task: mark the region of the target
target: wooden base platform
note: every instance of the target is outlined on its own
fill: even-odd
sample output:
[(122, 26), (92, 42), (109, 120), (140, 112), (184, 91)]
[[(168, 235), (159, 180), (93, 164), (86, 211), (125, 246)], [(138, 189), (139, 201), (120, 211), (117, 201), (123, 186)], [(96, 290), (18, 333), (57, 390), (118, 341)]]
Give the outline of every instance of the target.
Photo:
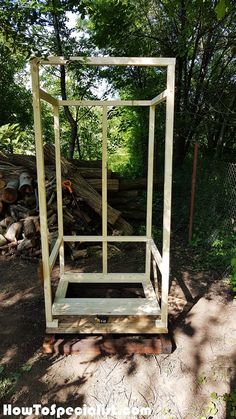
[(171, 338), (167, 335), (149, 335), (148, 337), (144, 335), (128, 336), (130, 335), (118, 335), (114, 336), (110, 335), (88, 336), (69, 335), (46, 335), (43, 344), (43, 353), (48, 354), (58, 354), (62, 355), (79, 354), (88, 354), (95, 357), (100, 356), (119, 355), (121, 356), (134, 354), (147, 355), (169, 354), (174, 350)]
[(106, 322), (102, 323), (98, 321), (97, 316), (58, 316), (55, 325), (51, 324), (47, 326), (46, 333), (51, 334), (86, 334), (90, 335), (107, 334), (137, 334), (141, 335), (148, 334), (155, 335), (168, 333), (168, 330), (165, 325), (161, 322), (160, 318), (156, 318), (152, 316), (108, 316)]

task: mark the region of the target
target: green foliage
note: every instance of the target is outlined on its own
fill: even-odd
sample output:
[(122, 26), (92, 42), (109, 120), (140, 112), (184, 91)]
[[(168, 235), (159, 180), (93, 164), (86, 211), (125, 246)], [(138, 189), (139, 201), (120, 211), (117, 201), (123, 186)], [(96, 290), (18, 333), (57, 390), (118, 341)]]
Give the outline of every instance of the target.
[(28, 363), (26, 363), (21, 366), (18, 370), (7, 374), (5, 370), (5, 366), (4, 365), (0, 365), (0, 399), (13, 392), (18, 380), (22, 377), (22, 375), (30, 371), (32, 367), (32, 365)]
[(227, 404), (227, 417), (231, 418), (235, 418), (236, 416), (236, 391), (235, 389), (229, 394), (225, 393), (223, 397), (225, 401)]
[(0, 127), (0, 150), (7, 153), (23, 154), (21, 153), (29, 154), (34, 151), (34, 142), (33, 133), (28, 129), (23, 131), (20, 124), (7, 124)]
[(143, 169), (143, 163), (144, 157), (142, 147), (142, 142), (140, 122), (137, 114), (133, 109), (127, 108), (113, 109), (109, 116), (110, 116), (108, 130), (108, 140), (109, 162), (109, 167), (114, 171), (118, 173), (123, 177), (128, 178), (134, 178), (142, 175)]

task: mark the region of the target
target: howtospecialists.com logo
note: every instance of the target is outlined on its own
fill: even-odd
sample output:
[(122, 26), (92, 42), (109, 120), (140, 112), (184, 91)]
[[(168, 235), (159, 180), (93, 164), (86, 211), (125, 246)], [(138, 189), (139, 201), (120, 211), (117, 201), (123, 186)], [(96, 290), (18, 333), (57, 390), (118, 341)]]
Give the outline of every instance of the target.
[(76, 408), (68, 407), (64, 408), (55, 404), (48, 406), (43, 406), (40, 404), (34, 404), (31, 406), (18, 407), (11, 404), (4, 404), (2, 410), (3, 416), (8, 417), (15, 417), (19, 416), (28, 417), (28, 415), (34, 415), (42, 417), (48, 417), (52, 416), (54, 418), (64, 418), (67, 416), (75, 415), (77, 417), (81, 416), (90, 417), (106, 417), (122, 415), (125, 417), (129, 417), (135, 415), (150, 416), (152, 412), (152, 409), (148, 407), (124, 407), (118, 410), (113, 404), (109, 407), (102, 405), (97, 405), (94, 407), (87, 406), (85, 403), (82, 407), (74, 407)]

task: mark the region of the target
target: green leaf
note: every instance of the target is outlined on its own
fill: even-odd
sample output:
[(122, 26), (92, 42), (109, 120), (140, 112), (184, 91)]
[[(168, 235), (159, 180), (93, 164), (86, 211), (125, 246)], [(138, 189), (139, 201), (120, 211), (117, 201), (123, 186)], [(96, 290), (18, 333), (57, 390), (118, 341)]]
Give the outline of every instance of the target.
[(226, 12), (226, 7), (225, 0), (220, 0), (217, 5), (216, 4), (215, 10), (217, 17), (218, 20), (222, 19), (224, 16)]
[(5, 365), (0, 365), (0, 374), (4, 371), (5, 367)]

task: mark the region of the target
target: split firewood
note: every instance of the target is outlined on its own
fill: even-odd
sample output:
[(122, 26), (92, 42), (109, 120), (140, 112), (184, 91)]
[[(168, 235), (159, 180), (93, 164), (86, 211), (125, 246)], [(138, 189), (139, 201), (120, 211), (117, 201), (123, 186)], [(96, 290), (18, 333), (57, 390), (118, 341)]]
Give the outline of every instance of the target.
[(22, 229), (22, 222), (15, 222), (9, 226), (5, 235), (5, 238), (10, 242), (16, 242), (21, 233)]
[(34, 237), (36, 233), (36, 230), (34, 221), (31, 217), (27, 217), (23, 222), (23, 230), (24, 236), (28, 239)]
[(17, 200), (18, 194), (18, 188), (19, 184), (18, 177), (17, 179), (13, 179), (9, 181), (3, 191), (2, 196), (2, 201), (6, 202), (7, 203), (13, 203)]
[(13, 219), (12, 217), (7, 217), (5, 218), (4, 219), (0, 221), (0, 226), (4, 228), (6, 228), (15, 221)]
[(5, 179), (1, 178), (0, 179), (0, 189), (2, 189), (6, 186), (6, 182)]
[[(110, 191), (118, 191), (119, 189), (119, 180), (117, 179), (108, 179), (107, 182), (107, 190)], [(102, 179), (87, 179), (87, 182), (95, 189), (99, 191), (103, 190), (102, 189)]]
[[(102, 212), (102, 201), (101, 197), (97, 191), (80, 175), (77, 167), (72, 164), (63, 157), (61, 157), (61, 166), (62, 174), (64, 178), (69, 178), (72, 183), (72, 187), (75, 194), (84, 198), (85, 202), (96, 212), (101, 216)], [(120, 212), (109, 206), (108, 206), (107, 210), (108, 220), (113, 225), (120, 216)], [(44, 148), (47, 159), (54, 163), (55, 160), (55, 150), (54, 146), (46, 144)]]
[(31, 249), (33, 246), (33, 244), (31, 240), (27, 238), (23, 238), (25, 239), (19, 241), (17, 247), (17, 251), (20, 252), (24, 251), (25, 250)]
[(8, 242), (6, 238), (1, 234), (0, 235), (0, 246), (3, 246)]
[(82, 258), (86, 258), (88, 257), (88, 253), (87, 249), (82, 249), (80, 250), (74, 249), (72, 250), (71, 259), (73, 260), (77, 260)]
[(32, 177), (28, 172), (22, 172), (19, 179), (19, 190), (21, 194), (32, 194), (33, 190), (32, 183), (33, 178)]
[(35, 232), (38, 233), (40, 232), (40, 228), (39, 217), (37, 216), (33, 217), (32, 216), (33, 223), (34, 221), (35, 228)]
[[(83, 197), (88, 206), (89, 206), (97, 213), (102, 217), (102, 200), (101, 196), (79, 173), (77, 167), (72, 164), (63, 157), (61, 159), (61, 168), (64, 179), (69, 177), (72, 184), (72, 188), (76, 196), (77, 195)], [(120, 230), (124, 233), (122, 234), (131, 235), (133, 231), (132, 227), (129, 223), (122, 219), (120, 212), (113, 208), (108, 204), (107, 207), (107, 217), (109, 224), (114, 225), (119, 219)], [(51, 162), (55, 162), (55, 148), (49, 145), (45, 145), (45, 155), (49, 158)]]

